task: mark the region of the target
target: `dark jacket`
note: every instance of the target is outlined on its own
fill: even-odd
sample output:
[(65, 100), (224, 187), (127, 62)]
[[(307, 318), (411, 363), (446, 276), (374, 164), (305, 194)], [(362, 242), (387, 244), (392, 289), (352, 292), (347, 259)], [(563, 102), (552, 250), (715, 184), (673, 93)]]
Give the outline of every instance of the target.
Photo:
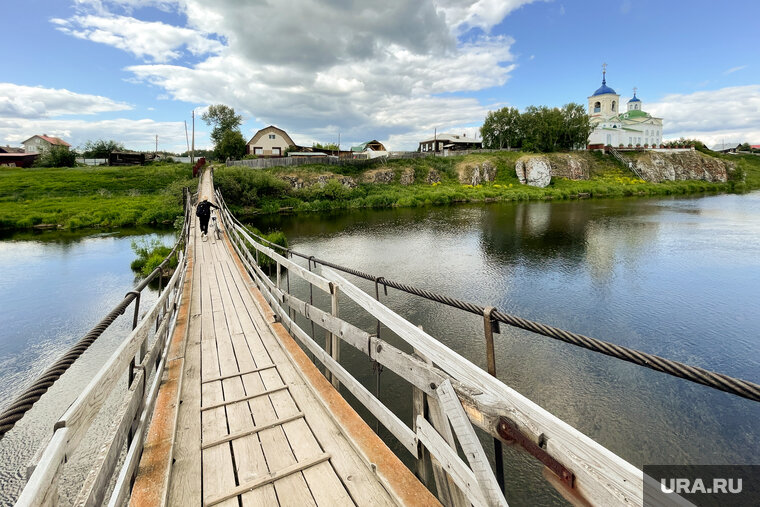
[(198, 203), (196, 209), (196, 216), (201, 217), (209, 217), (210, 215), (211, 207), (218, 209), (220, 208), (209, 201), (205, 200)]

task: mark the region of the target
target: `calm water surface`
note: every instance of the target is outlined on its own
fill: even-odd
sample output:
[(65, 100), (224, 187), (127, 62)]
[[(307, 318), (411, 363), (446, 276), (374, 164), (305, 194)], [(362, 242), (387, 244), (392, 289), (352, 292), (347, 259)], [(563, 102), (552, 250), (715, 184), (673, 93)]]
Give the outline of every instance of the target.
[[(482, 304), (489, 304), (520, 316), (753, 381), (760, 380), (760, 193), (689, 198), (609, 200), (464, 206), (277, 217), (255, 224), (263, 229), (283, 228), (295, 249), (372, 273)], [(503, 325), (496, 338), (498, 375), (507, 384), (637, 466), (667, 463), (759, 463), (760, 405)], [(130, 270), (132, 236), (104, 235), (68, 238), (59, 234), (0, 240), (0, 305), (3, 315), (0, 331), (0, 407), (111, 309), (136, 282)], [(98, 342), (31, 411), (29, 418), (0, 442), (0, 504), (8, 504), (18, 491), (22, 470), (45, 435), (128, 329), (127, 318)], [(381, 300), (480, 366), (485, 364), (481, 318), (391, 290)], [(509, 505), (557, 505), (563, 500), (541, 477), (541, 466), (517, 449), (504, 449)], [(406, 420), (411, 421), (410, 386), (387, 370), (381, 376), (380, 398)], [(351, 372), (374, 390), (375, 378), (367, 358), (344, 345), (341, 359)], [(343, 298), (340, 315), (370, 331), (374, 322)], [(404, 460), (407, 453), (382, 429), (381, 434)], [(371, 283), (355, 281), (373, 294)], [(396, 343), (385, 328), (382, 337)], [(171, 234), (164, 235), (166, 245), (173, 241)]]
[[(282, 228), (296, 250), (375, 274), (485, 305), (490, 304), (512, 314), (756, 382), (760, 377), (760, 192), (746, 195), (511, 204), (358, 212), (325, 216), (300, 215), (264, 220), (257, 224), (261, 229)], [(502, 325), (502, 333), (496, 337), (498, 375), (504, 382), (639, 467), (648, 464), (760, 464), (760, 405), (543, 337)], [(478, 365), (485, 366), (481, 318), (392, 290), (381, 300)], [(532, 459), (510, 448), (505, 456), (509, 504), (524, 505), (562, 503), (557, 494), (546, 488)], [(382, 373), (380, 398), (407, 420), (411, 420), (411, 397), (408, 385), (389, 372)], [(374, 389), (374, 379), (367, 358), (344, 345), (342, 353), (352, 372)], [(341, 301), (341, 314), (372, 331), (375, 322)], [(355, 282), (374, 295), (372, 283)], [(404, 448), (394, 446), (402, 457)]]
[[(3, 314), (0, 329), (0, 408), (4, 408), (33, 380), (105, 316), (137, 282), (129, 266), (135, 255), (130, 246), (132, 241), (158, 238), (167, 245), (174, 244), (173, 232), (123, 231), (118, 233), (91, 233), (49, 232), (41, 234), (20, 234), (0, 239), (0, 265), (4, 274), (0, 277), (0, 308)], [(22, 421), (0, 441), (0, 505), (11, 505), (23, 485), (24, 470), (45, 438), (52, 434), (52, 426), (131, 329), (133, 306), (129, 306), (125, 315), (116, 321), (41, 399)], [(155, 300), (157, 292), (147, 287), (142, 294), (141, 309), (148, 310)], [(83, 452), (90, 452), (86, 439)]]

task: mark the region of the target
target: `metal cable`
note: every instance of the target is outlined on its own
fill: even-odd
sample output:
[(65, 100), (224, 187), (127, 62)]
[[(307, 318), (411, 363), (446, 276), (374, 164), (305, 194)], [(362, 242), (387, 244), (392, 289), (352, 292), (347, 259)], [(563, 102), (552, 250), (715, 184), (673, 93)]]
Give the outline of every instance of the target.
[(187, 229), (188, 213), (186, 209), (185, 214), (186, 223), (178, 240), (171, 251), (160, 265), (133, 290), (105, 317), (51, 366), (46, 369), (38, 378), (7, 407), (0, 414), (0, 440), (22, 418), (41, 397), (118, 317), (124, 313), (126, 309), (136, 297), (163, 269), (185, 239)]
[[(496, 310), (491, 313), (493, 319), (508, 325), (530, 331), (534, 333), (655, 370), (660, 372), (755, 401), (760, 401), (760, 385), (747, 381), (643, 352), (522, 318)], [(433, 301), (477, 315), (482, 316), (485, 310), (484, 306), (464, 301), (444, 295), (373, 275), (294, 251), (271, 242), (257, 235), (251, 234), (263, 243), (291, 254), (360, 278), (370, 281), (381, 279), (384, 285)], [(234, 221), (245, 227), (236, 217), (230, 213)]]

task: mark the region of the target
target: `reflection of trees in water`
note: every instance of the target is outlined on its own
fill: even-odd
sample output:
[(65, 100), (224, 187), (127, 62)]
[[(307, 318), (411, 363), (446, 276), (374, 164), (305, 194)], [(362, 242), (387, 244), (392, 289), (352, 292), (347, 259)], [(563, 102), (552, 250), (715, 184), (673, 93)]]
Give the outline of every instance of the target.
[(643, 206), (638, 202), (609, 200), (600, 202), (585, 201), (554, 203), (523, 203), (490, 208), (483, 221), (482, 249), (492, 259), (503, 264), (541, 265), (556, 260), (575, 266), (588, 265), (594, 278), (608, 276), (614, 268), (617, 256), (624, 255), (632, 259), (640, 258), (640, 253), (657, 231), (657, 224), (653, 221), (642, 221), (642, 217), (660, 212), (657, 207)]

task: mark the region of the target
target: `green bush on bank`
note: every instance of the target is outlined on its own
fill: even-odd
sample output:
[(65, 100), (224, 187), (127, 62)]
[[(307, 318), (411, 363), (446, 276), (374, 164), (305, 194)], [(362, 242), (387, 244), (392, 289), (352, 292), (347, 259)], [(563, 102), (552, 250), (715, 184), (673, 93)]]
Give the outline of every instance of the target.
[[(131, 269), (143, 277), (150, 275), (166, 258), (171, 253), (172, 247), (165, 246), (159, 240), (155, 239), (151, 241), (132, 241), (131, 248), (138, 257), (130, 263)], [(170, 271), (174, 270), (179, 262), (174, 255), (170, 260), (168, 267)]]

